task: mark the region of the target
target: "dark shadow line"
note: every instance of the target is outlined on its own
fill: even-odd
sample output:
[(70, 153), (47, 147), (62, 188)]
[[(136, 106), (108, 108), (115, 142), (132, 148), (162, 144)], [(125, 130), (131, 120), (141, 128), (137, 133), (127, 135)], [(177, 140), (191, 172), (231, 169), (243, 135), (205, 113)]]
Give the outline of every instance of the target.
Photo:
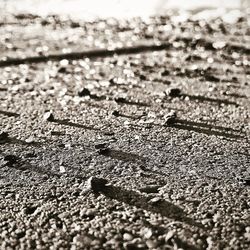
[(214, 82), (218, 83), (222, 81), (221, 80), (219, 77), (209, 74), (205, 74), (203, 78), (200, 79), (207, 81)]
[[(239, 133), (241, 132), (240, 130), (236, 130), (229, 128), (217, 126), (206, 125), (203, 123), (198, 123), (179, 119), (175, 119), (172, 124), (167, 125), (157, 124), (150, 124), (150, 125), (158, 127), (163, 127), (161, 126), (169, 127), (186, 130), (188, 131), (192, 131), (203, 134), (210, 135), (220, 136), (224, 138), (222, 139), (239, 142), (245, 138), (245, 134)], [(134, 127), (139, 127), (141, 128), (143, 126), (135, 124)]]
[(4, 111), (0, 110), (0, 114), (10, 117), (13, 117), (11, 116), (16, 117), (21, 116), (19, 114), (12, 112)]
[(1, 60), (0, 63), (0, 67), (4, 67), (14, 65), (26, 64), (46, 62), (49, 61), (59, 61), (63, 59), (67, 59), (70, 60), (86, 58), (110, 57), (116, 55), (138, 54), (138, 53), (150, 51), (159, 51), (171, 48), (173, 46), (169, 43), (162, 43), (164, 44), (156, 45), (141, 45), (121, 48), (117, 48), (112, 50), (103, 49), (99, 49), (79, 52), (75, 52), (62, 54), (55, 54), (38, 56), (22, 58), (8, 58), (5, 60)]
[(197, 96), (185, 94), (181, 94), (181, 96), (185, 98), (186, 97), (187, 97), (191, 100), (196, 100), (202, 102), (210, 102), (219, 104), (232, 105), (238, 106), (238, 103), (232, 101), (219, 99), (215, 98), (213, 98), (197, 95)]
[(88, 95), (90, 96), (90, 98), (96, 101), (100, 101), (108, 99), (105, 97), (107, 96), (100, 96), (93, 94)]
[(17, 22), (0, 22), (0, 27), (10, 25), (14, 25), (25, 26)]
[(246, 95), (242, 95), (235, 93), (228, 93), (227, 95), (227, 93), (224, 95), (229, 96), (236, 98), (242, 98), (246, 99), (248, 97)]
[(62, 125), (70, 126), (73, 127), (80, 128), (88, 130), (100, 131), (100, 129), (95, 128), (92, 126), (88, 126), (76, 123), (71, 122), (68, 120), (63, 120), (55, 119), (50, 122), (56, 123)]
[(1, 87), (0, 86), (0, 91), (7, 91), (9, 89)]
[(150, 107), (150, 104), (146, 103), (140, 102), (135, 101), (127, 100), (124, 98), (115, 98), (114, 100), (119, 104), (123, 104), (132, 105), (146, 107)]
[(226, 49), (230, 50), (229, 51), (233, 50), (231, 51), (235, 51), (247, 54), (248, 56), (250, 53), (250, 48), (245, 47), (240, 45), (234, 44), (228, 44), (226, 47)]
[(137, 120), (142, 118), (144, 115), (136, 115), (138, 116), (134, 115), (135, 116), (121, 113), (120, 112), (115, 110), (112, 114), (117, 117), (121, 117), (126, 118), (133, 120)]
[[(151, 105), (147, 103), (139, 102), (135, 101), (127, 100), (124, 98), (116, 98), (114, 99), (110, 97), (110, 98), (105, 97), (107, 96), (90, 95), (89, 94), (90, 98), (91, 99), (97, 101), (102, 101), (104, 100), (109, 101), (113, 100), (117, 103), (119, 104), (132, 105), (144, 107), (150, 107)], [(97, 107), (101, 108), (101, 106), (97, 106)], [(94, 104), (89, 104), (90, 106)], [(103, 106), (102, 109), (104, 109)]]
[(192, 131), (204, 134), (209, 135), (221, 136), (226, 138), (233, 139), (237, 140), (245, 138), (241, 135), (239, 135), (228, 133), (221, 131), (215, 131), (208, 128), (201, 127), (197, 127), (189, 125), (175, 123), (175, 124), (170, 125), (170, 127), (177, 128), (177, 129), (181, 129), (189, 131)]
[[(239, 84), (239, 81), (236, 79), (222, 79), (221, 82), (226, 83), (230, 83), (228, 82), (232, 83)], [(239, 87), (239, 86), (240, 85), (236, 86)], [(231, 85), (230, 86), (231, 88)]]
[(112, 185), (108, 185), (103, 188), (99, 191), (110, 199), (114, 199), (120, 202), (123, 202), (129, 205), (149, 211), (149, 212), (158, 213), (165, 217), (183, 222), (193, 226), (196, 226), (203, 229), (203, 225), (200, 223), (195, 222), (194, 220), (186, 216), (186, 215), (183, 209), (165, 200), (161, 199), (157, 200), (159, 201), (154, 202), (150, 200), (151, 198), (143, 195), (135, 191), (131, 190), (127, 190), (121, 187), (117, 187)]
[(146, 158), (143, 157), (133, 153), (130, 153), (118, 150), (114, 150), (109, 148), (105, 148), (100, 150), (99, 149), (99, 154), (103, 155), (104, 156), (109, 157), (116, 160), (119, 160), (127, 162), (146, 162)]
[(206, 128), (211, 129), (215, 129), (227, 132), (231, 131), (232, 132), (236, 132), (240, 133), (242, 131), (235, 129), (233, 129), (229, 127), (225, 127), (221, 126), (213, 125), (201, 122), (187, 121), (189, 120), (179, 119), (174, 120), (178, 123), (182, 124), (187, 125), (198, 127)]

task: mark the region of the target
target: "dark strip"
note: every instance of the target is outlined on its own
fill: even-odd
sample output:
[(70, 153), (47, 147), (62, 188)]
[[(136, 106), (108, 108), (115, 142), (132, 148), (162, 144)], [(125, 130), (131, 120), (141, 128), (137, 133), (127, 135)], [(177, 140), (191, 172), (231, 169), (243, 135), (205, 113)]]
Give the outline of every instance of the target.
[(15, 117), (21, 116), (17, 113), (5, 111), (0, 110), (0, 114), (10, 117), (12, 116)]
[(58, 61), (64, 59), (72, 60), (85, 58), (110, 57), (116, 55), (136, 54), (138, 53), (150, 51), (159, 51), (163, 50), (168, 49), (171, 47), (171, 43), (163, 43), (165, 44), (155, 45), (143, 45), (135, 46), (131, 47), (119, 48), (112, 50), (100, 49), (96, 50), (92, 50), (80, 52), (76, 52), (61, 54), (56, 54), (40, 56), (21, 58), (8, 58), (5, 60), (1, 60), (0, 63), (0, 67), (2, 67), (14, 65), (27, 64), (44, 62), (51, 61)]

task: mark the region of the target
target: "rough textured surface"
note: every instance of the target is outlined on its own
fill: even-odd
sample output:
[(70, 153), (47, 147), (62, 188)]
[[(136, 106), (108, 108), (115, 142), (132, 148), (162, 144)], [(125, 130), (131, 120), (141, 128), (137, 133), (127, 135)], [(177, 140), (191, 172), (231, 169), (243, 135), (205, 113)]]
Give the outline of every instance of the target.
[[(2, 14), (0, 18), (0, 52), (2, 65), (0, 70), (0, 249), (82, 249), (215, 249), (249, 249), (250, 237), (249, 195), (250, 157), (249, 147), (250, 47), (249, 17), (243, 15), (236, 23), (228, 25), (217, 19), (210, 22), (198, 21), (177, 22), (175, 16), (153, 17), (146, 23), (138, 19), (120, 22), (114, 19), (100, 20), (93, 23), (78, 22), (54, 16), (43, 18), (30, 15), (12, 15)], [(12, 65), (9, 57), (19, 58), (78, 52), (89, 50), (158, 45), (167, 42), (167, 47), (158, 51), (141, 51), (136, 54), (127, 49), (122, 54), (110, 56), (104, 53), (93, 58), (85, 58), (73, 60), (61, 60), (61, 56), (50, 61)]]

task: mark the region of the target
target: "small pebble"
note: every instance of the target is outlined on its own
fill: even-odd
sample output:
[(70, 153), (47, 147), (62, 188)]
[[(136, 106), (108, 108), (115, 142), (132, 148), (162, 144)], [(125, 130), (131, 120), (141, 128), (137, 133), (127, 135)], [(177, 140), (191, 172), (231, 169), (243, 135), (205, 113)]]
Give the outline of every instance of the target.
[(24, 141), (29, 144), (34, 142), (34, 138), (31, 136)]
[(126, 241), (130, 241), (134, 238), (133, 237), (132, 235), (128, 233), (124, 233), (123, 235), (123, 239)]
[(108, 182), (106, 179), (95, 177), (91, 177), (87, 180), (86, 185), (87, 183), (87, 189), (92, 190), (95, 192), (99, 192), (103, 190)]
[(67, 71), (66, 67), (60, 67), (57, 72), (60, 73), (67, 73)]
[(91, 95), (91, 92), (88, 90), (90, 89), (84, 88), (82, 89), (78, 92), (78, 96), (80, 97), (89, 96)]
[(43, 120), (50, 121), (54, 121), (54, 117), (51, 111), (49, 111), (45, 113), (43, 117), (45, 119)]
[(171, 88), (167, 90), (166, 89), (166, 93), (165, 91), (166, 95), (167, 95), (171, 97), (177, 97), (181, 95), (181, 90), (178, 88)]
[(66, 171), (65, 167), (63, 166), (61, 166), (59, 167), (60, 173), (65, 173)]
[(150, 204), (155, 204), (161, 201), (163, 199), (160, 197), (155, 197), (150, 200), (149, 201)]
[(164, 116), (165, 121), (164, 124), (166, 126), (168, 126), (174, 124), (176, 122), (176, 118), (177, 116), (175, 111), (171, 111), (171, 112)]

